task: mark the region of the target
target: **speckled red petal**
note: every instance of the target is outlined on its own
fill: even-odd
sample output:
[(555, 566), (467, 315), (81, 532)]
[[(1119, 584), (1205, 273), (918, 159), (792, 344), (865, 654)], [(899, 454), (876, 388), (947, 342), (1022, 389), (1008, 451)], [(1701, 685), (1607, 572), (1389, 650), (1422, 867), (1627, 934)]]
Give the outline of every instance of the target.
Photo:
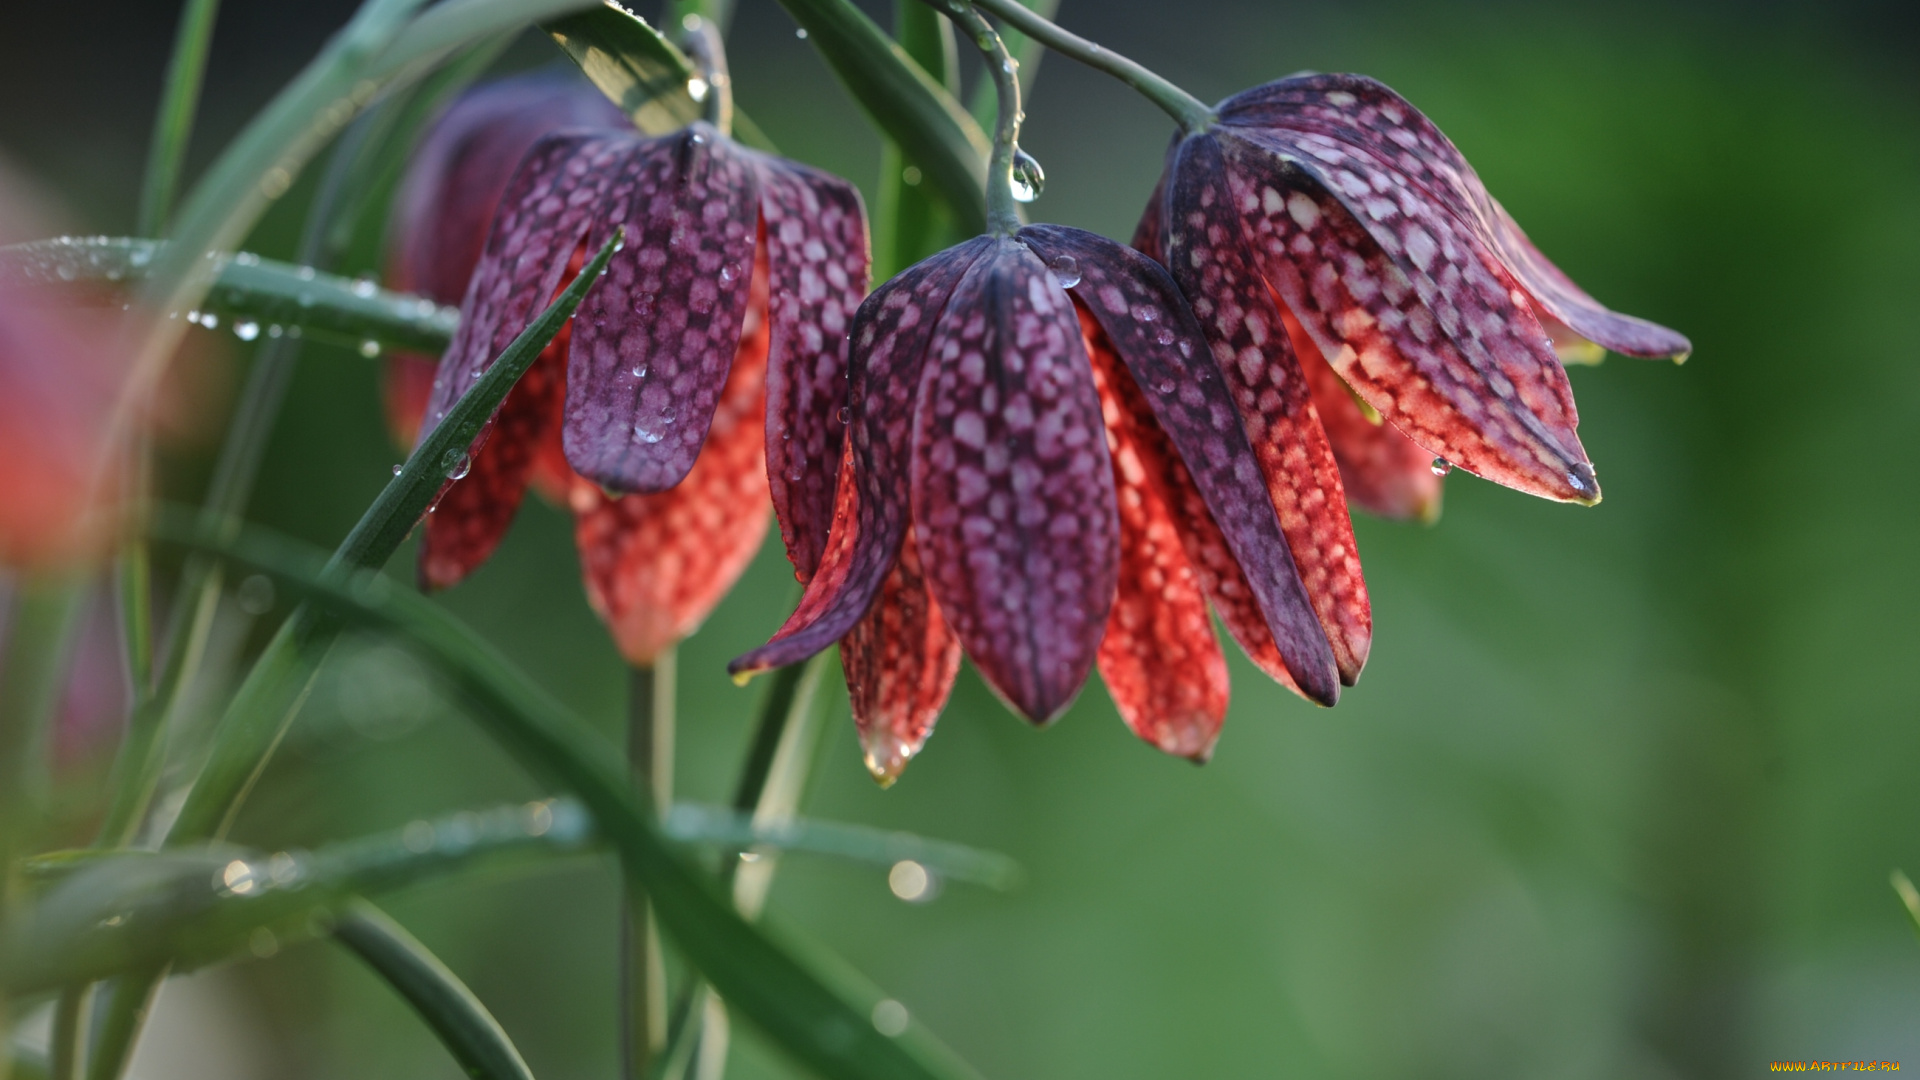
[(1368, 77), (1345, 74), (1320, 74), (1280, 80), (1239, 94), (1220, 105), (1221, 120), (1231, 125), (1255, 127), (1285, 138), (1305, 160), (1334, 165), (1356, 163), (1350, 154), (1360, 151), (1385, 171), (1398, 177), (1383, 184), (1368, 177), (1376, 191), (1391, 194), (1402, 187), (1442, 206), (1478, 232), (1541, 309), (1569, 325), (1582, 337), (1628, 355), (1655, 357), (1684, 356), (1691, 348), (1685, 337), (1644, 320), (1611, 311), (1590, 297), (1533, 247), (1449, 139), (1418, 110), (1391, 89)]
[(1140, 449), (1142, 425), (1152, 425), (1151, 413), (1104, 336), (1083, 312), (1082, 321), (1112, 451), (1120, 531), (1119, 583), (1096, 663), (1122, 719), (1135, 734), (1165, 752), (1203, 762), (1209, 757), (1225, 718), (1230, 692), (1229, 676), (1201, 584), (1186, 553), (1173, 510)]
[(1348, 501), (1375, 515), (1394, 520), (1436, 521), (1440, 513), (1444, 480), (1433, 468), (1433, 456), (1380, 417), (1364, 412), (1345, 383), (1320, 354), (1319, 349), (1284, 306), (1280, 311), (1311, 391), (1317, 413), (1337, 461)]
[(909, 533), (874, 605), (841, 642), (840, 651), (852, 712), (868, 769), (881, 786), (890, 786), (926, 742), (949, 695), (960, 665), (961, 648), (926, 588), (915, 544)]
[(693, 468), (679, 485), (665, 492), (611, 497), (587, 479), (576, 482), (571, 497), (576, 518), (576, 537), (589, 601), (606, 623), (625, 659), (644, 666), (697, 628), (753, 560), (771, 518), (764, 467), (764, 383), (768, 336), (763, 322), (742, 340), (705, 444)]
[(1282, 642), (1297, 681), (1329, 704), (1339, 696), (1335, 656), (1312, 597), (1303, 579), (1227, 380), (1222, 377), (1202, 329), (1166, 271), (1144, 255), (1088, 232), (1059, 226), (1033, 226), (1019, 235), (1052, 264), (1068, 258), (1084, 321), (1091, 317), (1131, 374), (1128, 384), (1143, 387), (1153, 421), (1177, 450), (1219, 530), (1254, 591), (1272, 634)]
[(1018, 241), (996, 238), (960, 282), (934, 332), (913, 428), (913, 521), (929, 589), (982, 676), (1015, 710), (1036, 723), (1049, 722), (1068, 706), (1091, 670), (1114, 595), (1118, 556), (1113, 481), (1100, 410), (1073, 304), (1036, 255)]
[(1220, 145), (1210, 136), (1197, 136), (1184, 142), (1169, 199), (1168, 266), (1190, 303), (1225, 378), (1254, 447), (1298, 571), (1330, 643), (1343, 682), (1351, 685), (1364, 665), (1371, 643), (1370, 606), (1337, 467), (1271, 295), (1254, 263), (1238, 210), (1232, 201)]
[(892, 567), (909, 522), (909, 436), (930, 339), (955, 287), (989, 242), (979, 238), (940, 253), (901, 273), (874, 291), (855, 313), (849, 351), (850, 421), (827, 548), (794, 613), (767, 644), (731, 661), (729, 670), (739, 675), (801, 661), (844, 637), (867, 612)]
[(439, 364), (418, 438), (424, 439), (458, 399), (527, 325), (557, 290), (570, 258), (595, 227), (592, 217), (601, 181), (596, 166), (608, 164), (627, 140), (596, 139), (586, 135), (564, 135), (545, 138), (528, 153), (509, 185), (462, 304), (461, 322)]
[[(625, 248), (610, 261), (604, 279), (581, 305), (568, 374), (568, 398), (564, 433), (567, 458), (580, 474), (611, 490), (650, 492), (665, 490), (684, 478), (700, 451), (740, 339), (753, 267), (759, 215), (757, 171), (747, 153), (702, 122), (659, 140), (634, 140), (604, 166), (602, 205), (624, 209)], [(616, 222), (597, 223), (593, 241), (600, 242)]]
[(814, 573), (825, 547), (834, 507), (834, 491), (846, 424), (840, 415), (847, 406), (846, 338), (853, 317), (868, 288), (870, 261), (864, 210), (857, 190), (841, 179), (763, 155), (752, 155), (759, 170), (762, 231), (772, 282), (772, 341), (768, 369), (767, 465), (774, 505), (790, 560), (803, 581)]
[(556, 405), (564, 393), (566, 329), (541, 355), (517, 383), (468, 453), (463, 475), (449, 479), (429, 514), (422, 520), (417, 567), (418, 582), (423, 590), (445, 589), (459, 583), (491, 555), (510, 526), (524, 496), (538, 446), (549, 435), (556, 418)]
[[(1281, 164), (1258, 132), (1222, 139), (1229, 154), (1231, 188), (1268, 280), (1341, 376), (1374, 408), (1427, 450), (1473, 473), (1529, 493), (1564, 501), (1597, 502), (1599, 487), (1575, 430), (1578, 420), (1565, 374), (1523, 292), (1477, 240), (1447, 211), (1425, 200), (1370, 195), (1373, 186), (1350, 169), (1330, 169), (1326, 182), (1343, 188), (1336, 196), (1300, 166)], [(1368, 220), (1356, 218), (1343, 198), (1359, 203)]]

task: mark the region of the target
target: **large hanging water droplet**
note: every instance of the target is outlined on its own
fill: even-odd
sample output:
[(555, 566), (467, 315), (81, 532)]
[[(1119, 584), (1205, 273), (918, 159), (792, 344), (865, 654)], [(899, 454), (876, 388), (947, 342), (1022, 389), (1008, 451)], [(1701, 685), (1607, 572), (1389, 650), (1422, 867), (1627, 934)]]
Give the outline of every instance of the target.
[(1452, 471), (1454, 466), (1450, 462), (1443, 458), (1435, 457), (1431, 464), (1431, 471), (1433, 475), (1443, 477), (1447, 475)]
[(1072, 288), (1079, 284), (1082, 279), (1082, 274), (1076, 259), (1069, 255), (1059, 255), (1048, 263), (1049, 270), (1062, 288)]
[(1032, 202), (1040, 196), (1044, 189), (1045, 181), (1044, 171), (1038, 161), (1025, 151), (1016, 148), (1012, 165), (1012, 193), (1015, 200), (1024, 203)]
[(448, 480), (461, 480), (469, 474), (471, 467), (471, 456), (462, 449), (457, 447), (448, 449), (441, 459), (442, 471)]
[(243, 341), (253, 341), (260, 335), (260, 324), (250, 320), (237, 322), (233, 326), (233, 331), (238, 338)]

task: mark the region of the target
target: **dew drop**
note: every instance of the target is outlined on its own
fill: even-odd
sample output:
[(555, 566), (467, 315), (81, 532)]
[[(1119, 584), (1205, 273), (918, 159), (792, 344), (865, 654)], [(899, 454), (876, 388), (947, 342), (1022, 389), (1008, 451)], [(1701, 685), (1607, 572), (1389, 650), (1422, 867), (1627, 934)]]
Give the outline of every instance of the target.
[(1079, 284), (1082, 279), (1082, 274), (1075, 258), (1069, 255), (1060, 255), (1049, 262), (1049, 269), (1062, 288), (1072, 288)]
[(688, 94), (695, 102), (704, 102), (711, 89), (709, 83), (703, 78), (695, 77), (689, 79), (686, 85)]
[(640, 364), (631, 369), (631, 373), (634, 378), (639, 379), (645, 379), (649, 373), (649, 367), (645, 364)]
[(1156, 335), (1156, 342), (1163, 347), (1172, 344), (1175, 336), (1169, 327), (1161, 326)]
[(351, 291), (357, 298), (372, 298), (378, 290), (377, 284), (369, 277), (361, 276), (352, 282)]
[(660, 415), (662, 422), (669, 425), (675, 422), (677, 415), (675, 408), (671, 406), (667, 406), (662, 408)]
[(1175, 389), (1175, 383), (1171, 380), (1162, 380), (1158, 385), (1158, 389), (1161, 394), (1171, 394)]
[(364, 357), (371, 359), (379, 356), (381, 349), (379, 342), (373, 339), (366, 339), (361, 342), (358, 348), (359, 353)]
[(1435, 457), (1431, 464), (1432, 475), (1444, 477), (1452, 471), (1453, 467), (1452, 463), (1443, 458)]
[(1045, 182), (1044, 171), (1038, 161), (1024, 150), (1016, 149), (1012, 166), (1012, 193), (1015, 200), (1024, 203), (1032, 202), (1043, 193)]
[(56, 270), (57, 276), (64, 281), (73, 281), (78, 273), (72, 265), (62, 263)]
[(805, 40), (808, 38), (808, 31), (804, 28), (798, 28), (795, 32), (796, 39)]
[(924, 177), (921, 171), (917, 166), (909, 165), (902, 169), (901, 180), (906, 186), (918, 186)]
[(391, 474), (395, 477), (399, 477), (402, 473), (404, 469), (404, 463), (395, 463), (391, 469)]
[(731, 263), (726, 263), (720, 268), (719, 275), (720, 280), (724, 283), (731, 283), (735, 281), (738, 276), (738, 271), (735, 265)]
[(448, 480), (463, 480), (470, 472), (472, 463), (470, 455), (460, 448), (456, 447), (448, 450), (441, 458), (442, 471)]
[(652, 313), (652, 302), (650, 296), (642, 295), (633, 301), (633, 311), (636, 316), (647, 319)]
[(699, 145), (703, 144), (707, 141), (706, 136), (703, 132), (696, 130), (690, 134), (690, 142), (695, 145)]
[(210, 330), (219, 328), (219, 317), (210, 312), (208, 313), (203, 313), (200, 320), (200, 324), (204, 327)]
[(283, 328), (278, 324), (270, 324), (266, 329), (267, 336), (271, 339), (277, 339), (283, 336), (285, 332)]
[(253, 341), (259, 336), (261, 327), (254, 321), (241, 321), (233, 324), (233, 331), (238, 338), (243, 341)]
[(662, 433), (653, 431), (637, 423), (634, 428), (634, 436), (637, 441), (650, 445), (659, 443), (664, 437)]
[(843, 407), (838, 410), (837, 417), (841, 424), (848, 424), (851, 420), (851, 411), (849, 407)]

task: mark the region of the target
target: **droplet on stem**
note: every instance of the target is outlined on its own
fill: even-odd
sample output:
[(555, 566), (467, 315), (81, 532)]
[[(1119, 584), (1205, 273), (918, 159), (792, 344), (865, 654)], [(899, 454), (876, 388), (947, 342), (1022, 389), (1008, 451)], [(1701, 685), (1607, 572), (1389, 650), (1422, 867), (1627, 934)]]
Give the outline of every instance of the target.
[(1016, 148), (1012, 165), (1012, 193), (1015, 200), (1024, 203), (1032, 202), (1040, 196), (1044, 189), (1045, 181), (1044, 171), (1038, 161), (1025, 151)]

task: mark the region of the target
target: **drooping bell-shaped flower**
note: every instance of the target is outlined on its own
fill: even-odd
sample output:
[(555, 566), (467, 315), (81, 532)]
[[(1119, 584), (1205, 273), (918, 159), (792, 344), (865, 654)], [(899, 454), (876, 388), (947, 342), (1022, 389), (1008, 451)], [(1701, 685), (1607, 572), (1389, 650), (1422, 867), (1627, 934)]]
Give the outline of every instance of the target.
[(1577, 436), (1573, 397), (1553, 342), (1583, 338), (1635, 356), (1680, 356), (1689, 346), (1679, 334), (1602, 308), (1538, 254), (1446, 138), (1398, 95), (1370, 79), (1347, 75), (1312, 75), (1267, 84), (1221, 103), (1211, 125), (1177, 138), (1134, 242), (1164, 262), (1193, 306), (1245, 419), (1295, 558), (1349, 684), (1366, 662), (1372, 618), (1345, 505), (1348, 486), (1360, 504), (1391, 516), (1426, 517), (1438, 507), (1437, 475), (1454, 465), (1517, 489), (1563, 501), (1597, 502), (1600, 486)]
[[(1355, 75), (1305, 75), (1263, 85), (1223, 101), (1211, 128), (1179, 138), (1169, 152), (1167, 172), (1135, 239), (1174, 272), (1217, 348), (1232, 356), (1245, 392), (1258, 396), (1300, 380), (1327, 390), (1310, 398), (1329, 418), (1324, 430), (1364, 506), (1379, 503), (1429, 458), (1543, 497), (1591, 504), (1601, 495), (1594, 471), (1576, 434), (1577, 412), (1556, 349), (1577, 355), (1599, 346), (1634, 357), (1684, 357), (1690, 347), (1683, 335), (1600, 306), (1536, 250), (1447, 138), (1404, 99), (1376, 81)], [(1331, 382), (1313, 370), (1323, 358), (1368, 411), (1421, 448), (1419, 454), (1391, 450), (1392, 439), (1364, 447)], [(1275, 415), (1275, 424), (1300, 423), (1293, 415)]]
[(769, 489), (797, 565), (816, 560), (825, 540), (839, 450), (846, 324), (867, 283), (865, 216), (855, 189), (835, 177), (739, 146), (705, 122), (672, 135), (650, 139), (628, 132), (576, 130), (549, 135), (528, 150), (507, 186), (462, 303), (462, 325), (435, 373), (423, 420), (427, 431), (616, 227), (626, 227), (626, 243), (564, 331), (520, 383), (450, 477), (452, 482), (423, 527), (420, 577), (429, 588), (452, 585), (485, 560), (506, 529), (531, 478), (572, 507), (590, 596), (631, 661), (644, 664), (694, 628), (743, 571), (765, 532)]
[(1078, 229), (1038, 226), (964, 242), (905, 271), (870, 295), (852, 321), (849, 443), (829, 544), (796, 612), (768, 644), (734, 662), (736, 672), (789, 664), (839, 641), (869, 769), (889, 783), (924, 742), (948, 693), (962, 649), (1014, 711), (1041, 724), (1067, 708), (1097, 662), (1129, 726), (1163, 750), (1204, 760), (1227, 707), (1226, 669), (1206, 611), (1211, 594), (1248, 647), (1263, 650), (1309, 697), (1331, 705), (1340, 691), (1335, 661), (1290, 553), (1243, 424), (1196, 321), (1166, 271), (1138, 252)]

